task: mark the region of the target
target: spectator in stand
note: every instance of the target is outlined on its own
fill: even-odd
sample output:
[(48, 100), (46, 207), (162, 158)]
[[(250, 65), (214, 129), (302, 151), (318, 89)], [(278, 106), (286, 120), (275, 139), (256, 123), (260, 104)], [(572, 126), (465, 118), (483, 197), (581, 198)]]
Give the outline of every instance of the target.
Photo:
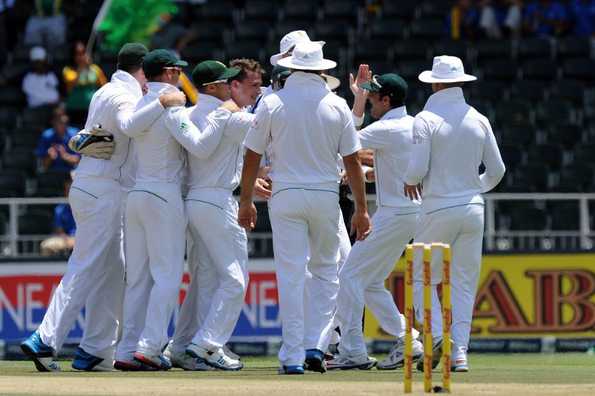
[(27, 97), (28, 107), (36, 107), (46, 105), (56, 105), (60, 99), (58, 89), (59, 82), (55, 74), (48, 69), (47, 56), (45, 49), (41, 47), (33, 47), (30, 51), (30, 60), (32, 64), (32, 70), (26, 74), (22, 82), (22, 89)]
[[(76, 226), (70, 205), (67, 203), (57, 205), (54, 209), (54, 229), (53, 236), (41, 242), (41, 256), (54, 256), (59, 255), (66, 256), (70, 254), (74, 246)], [(69, 173), (64, 182), (64, 196), (68, 197), (72, 179)]]
[(51, 50), (64, 45), (66, 41), (66, 20), (61, 8), (62, 0), (35, 0), (34, 13), (29, 18), (26, 25), (24, 41), (26, 45), (38, 45), (43, 46)]
[(81, 157), (68, 148), (68, 140), (78, 132), (78, 129), (68, 125), (69, 119), (62, 105), (54, 109), (52, 120), (53, 127), (44, 131), (40, 138), (36, 152), (37, 157), (41, 160), (41, 166), (44, 171), (52, 170), (59, 171), (70, 171), (75, 168)]
[(92, 63), (92, 59), (86, 51), (86, 46), (80, 40), (74, 43), (72, 65), (64, 67), (62, 74), (67, 95), (66, 100), (66, 108), (75, 124), (84, 124), (86, 117), (87, 111), (93, 95), (101, 86), (107, 83), (107, 79), (101, 68), (97, 65)]
[(539, 36), (561, 36), (567, 31), (569, 23), (569, 17), (566, 7), (561, 3), (557, 1), (547, 0), (533, 1), (526, 5), (523, 16), (525, 28), (529, 34)]
[(573, 33), (577, 36), (584, 37), (595, 37), (595, 0), (573, 0), (570, 4), (570, 8), (574, 25)]
[(490, 38), (497, 39), (502, 37), (502, 33), (496, 7), (494, 5), (492, 0), (481, 0), (479, 3), (479, 19), (478, 26), (484, 37)]
[(479, 12), (473, 4), (471, 0), (458, 0), (452, 8), (448, 19), (450, 36), (453, 40), (466, 39), (472, 39), (477, 36), (479, 19)]
[(522, 20), (523, 0), (510, 0), (506, 1), (509, 3), (503, 22), (503, 29), (507, 32), (509, 37), (515, 38), (519, 38), (521, 35), (523, 25)]

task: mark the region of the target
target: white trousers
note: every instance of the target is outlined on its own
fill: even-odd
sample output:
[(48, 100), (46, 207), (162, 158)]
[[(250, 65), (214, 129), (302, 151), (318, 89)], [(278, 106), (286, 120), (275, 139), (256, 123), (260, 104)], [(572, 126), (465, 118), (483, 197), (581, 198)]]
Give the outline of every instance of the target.
[(122, 212), (124, 195), (120, 184), (110, 179), (88, 177), (77, 179), (70, 188), (69, 200), (75, 221), (77, 226), (74, 249), (68, 261), (67, 270), (55, 292), (39, 329), (42, 341), (59, 351), (82, 309), (85, 306), (85, 328), (80, 345), (85, 351), (95, 356), (111, 361), (113, 357), (122, 310), (122, 302), (124, 290), (124, 263), (122, 243)]
[(116, 353), (116, 360), (131, 360), (133, 353), (137, 351), (151, 355), (158, 355), (168, 340), (167, 329), (177, 302), (184, 266), (185, 233), (187, 224), (179, 185), (171, 183), (138, 183), (129, 193), (127, 201), (125, 230), (126, 234), (126, 288), (124, 301), (123, 334)]
[(414, 236), (418, 215), (415, 211), (408, 213), (396, 208), (384, 207), (379, 207), (372, 218), (372, 233), (363, 241), (359, 241), (354, 244), (348, 257), (339, 274), (340, 286), (337, 302), (337, 315), (341, 328), (341, 342), (338, 347), (341, 354), (349, 356), (366, 356), (367, 352), (362, 330), (362, 317), (365, 304), (371, 310), (384, 330), (395, 337), (403, 337), (405, 330), (405, 318), (399, 311), (390, 292), (385, 288), (385, 281), (393, 270), (396, 262), (403, 252), (406, 245)]
[(230, 338), (240, 314), (248, 284), (247, 264), (248, 260), (246, 232), (237, 223), (238, 204), (228, 189), (198, 189), (190, 191), (185, 201), (185, 205), (189, 220), (189, 227), (193, 243), (192, 254), (193, 268), (191, 283), (179, 316), (172, 347), (175, 352), (181, 352), (190, 341), (204, 348), (212, 350), (223, 346)]
[[(484, 224), (484, 206), (477, 204), (469, 204), (435, 211), (421, 216), (418, 231), (415, 237), (415, 241), (424, 243), (441, 242), (450, 244), (452, 252), (451, 277), (452, 324), (451, 335), (456, 347), (468, 347), (473, 309), (481, 265), (482, 248)], [(437, 249), (432, 256), (431, 268), (432, 274), (432, 333), (434, 337), (442, 336), (442, 326), (441, 305), (436, 288), (442, 278), (442, 259)], [(417, 321), (423, 324), (423, 282), (422, 255), (419, 251), (415, 256), (414, 267), (414, 302)]]
[(283, 344), (279, 352), (279, 359), (282, 365), (300, 365), (304, 363), (306, 349), (318, 349), (326, 352), (332, 330), (338, 287), (338, 273), (337, 268), (340, 239), (340, 227), (341, 215), (335, 186), (318, 186), (314, 189), (289, 188), (278, 183), (269, 202), (279, 300)]

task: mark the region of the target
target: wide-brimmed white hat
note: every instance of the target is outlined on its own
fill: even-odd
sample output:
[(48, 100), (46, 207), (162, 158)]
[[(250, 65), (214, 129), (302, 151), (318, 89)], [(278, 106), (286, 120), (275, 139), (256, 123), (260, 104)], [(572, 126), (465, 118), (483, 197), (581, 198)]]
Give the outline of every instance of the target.
[(331, 75), (325, 74), (324, 73), (320, 75), (325, 81), (328, 87), (331, 91), (333, 91), (340, 87), (341, 83), (341, 81), (337, 78)]
[(297, 70), (328, 70), (336, 67), (337, 63), (328, 59), (324, 59), (322, 49), (323, 45), (319, 42), (313, 42), (310, 41), (306, 42), (302, 42), (297, 44), (294, 49), (291, 56), (280, 59), (277, 63), (278, 65)]
[[(273, 66), (277, 65), (278, 60), (286, 56), (298, 43), (303, 42), (309, 42), (311, 41), (306, 31), (302, 30), (297, 30), (287, 33), (280, 41), (280, 52), (270, 57), (270, 62)], [(324, 45), (323, 41), (319, 42)]]
[(418, 76), (419, 80), (425, 83), (445, 83), (468, 82), (478, 80), (474, 75), (465, 74), (463, 63), (460, 58), (453, 56), (448, 56), (444, 55), (434, 57), (431, 71), (424, 71)]

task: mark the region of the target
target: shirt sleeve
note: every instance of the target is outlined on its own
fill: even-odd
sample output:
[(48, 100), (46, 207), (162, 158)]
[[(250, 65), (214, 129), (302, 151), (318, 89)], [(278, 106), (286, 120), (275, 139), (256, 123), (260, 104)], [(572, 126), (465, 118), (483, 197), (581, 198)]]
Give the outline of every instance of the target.
[(159, 118), (164, 110), (164, 108), (158, 99), (143, 107), (137, 110), (136, 107), (137, 101), (133, 95), (120, 94), (115, 99), (115, 110), (116, 124), (120, 131), (129, 137), (133, 138), (145, 131)]
[(354, 122), (354, 126), (357, 128), (361, 127), (363, 125), (365, 117), (365, 115), (360, 117), (352, 113), (353, 120)]
[(38, 144), (35, 152), (37, 157), (42, 158), (46, 157), (47, 156), (47, 152), (50, 146), (50, 140), (47, 136), (45, 132), (43, 132), (38, 142)]
[(490, 124), (487, 120), (481, 125), (484, 127), (486, 134), (486, 139), (483, 154), (482, 161), (485, 167), (485, 171), (480, 176), (480, 180), (482, 193), (488, 192), (498, 185), (505, 173), (505, 166), (503, 161), (494, 135)]
[(255, 115), (250, 113), (244, 112), (237, 112), (230, 115), (224, 130), (224, 136), (228, 137), (231, 141), (237, 144), (241, 144), (244, 140), (247, 134), (255, 119)]
[(166, 126), (174, 138), (191, 154), (199, 158), (208, 158), (214, 151), (220, 143), (225, 125), (230, 113), (229, 111), (221, 109), (210, 114), (207, 118), (207, 126), (205, 130), (200, 131), (189, 118), (186, 110), (182, 107), (175, 107), (168, 110), (165, 120)]
[(262, 101), (256, 112), (254, 120), (248, 132), (244, 141), (244, 146), (258, 154), (262, 155), (265, 151), (268, 145), (271, 128), (271, 115), (267, 105), (266, 106), (266, 101)]
[(431, 146), (431, 139), (432, 133), (430, 125), (424, 118), (418, 115), (414, 120), (413, 129), (413, 142), (411, 156), (405, 176), (404, 180), (407, 185), (416, 185), (422, 182), (429, 169)]
[(354, 125), (354, 121), (351, 112), (345, 103), (345, 109), (342, 109), (343, 119), (344, 124), (343, 127), (339, 142), (339, 154), (343, 157), (350, 155), (362, 149), (358, 135)]
[(373, 149), (378, 150), (383, 148), (387, 145), (388, 141), (388, 131), (380, 125), (378, 121), (363, 129), (358, 132), (360, 141), (362, 148), (367, 149)]

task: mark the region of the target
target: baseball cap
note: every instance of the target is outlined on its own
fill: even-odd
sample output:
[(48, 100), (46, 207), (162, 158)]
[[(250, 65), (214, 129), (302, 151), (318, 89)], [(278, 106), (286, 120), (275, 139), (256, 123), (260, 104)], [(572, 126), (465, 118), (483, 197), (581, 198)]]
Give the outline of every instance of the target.
[(122, 46), (119, 52), (117, 58), (117, 63), (122, 66), (132, 66), (141, 65), (145, 56), (148, 52), (148, 50), (143, 44), (139, 43), (127, 43)]
[(360, 87), (371, 92), (376, 92), (382, 95), (390, 96), (402, 101), (406, 100), (407, 94), (408, 86), (404, 79), (398, 75), (393, 73), (389, 73), (381, 75), (374, 75), (371, 80), (360, 85)]
[(34, 46), (30, 51), (30, 60), (33, 61), (42, 61), (46, 59), (46, 50), (42, 47), (38, 46)]
[(143, 70), (147, 76), (155, 76), (159, 74), (164, 68), (169, 67), (184, 67), (189, 66), (187, 62), (179, 59), (170, 51), (163, 49), (156, 49), (146, 54), (143, 60)]
[(207, 60), (198, 64), (194, 69), (192, 73), (192, 80), (197, 87), (211, 84), (227, 82), (228, 79), (236, 76), (242, 71), (238, 68), (232, 67), (228, 67), (221, 62), (213, 60)]

